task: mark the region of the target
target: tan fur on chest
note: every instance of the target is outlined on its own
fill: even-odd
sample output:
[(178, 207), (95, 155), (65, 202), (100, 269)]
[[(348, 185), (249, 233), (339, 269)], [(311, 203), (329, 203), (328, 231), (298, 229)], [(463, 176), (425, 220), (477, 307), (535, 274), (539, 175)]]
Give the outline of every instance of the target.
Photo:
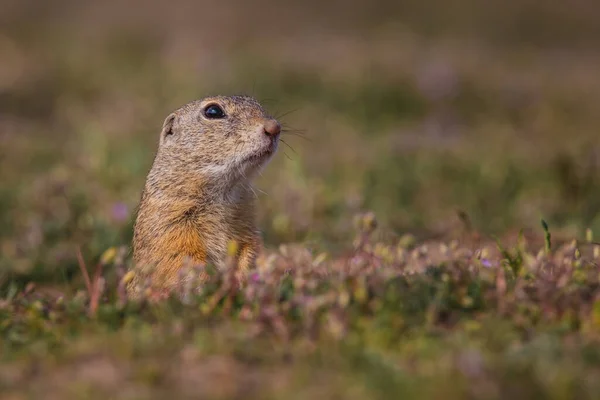
[(134, 243), (134, 259), (137, 265), (153, 267), (150, 277), (153, 286), (162, 287), (173, 287), (177, 285), (181, 268), (188, 262), (190, 266), (211, 264), (219, 268), (223, 267), (222, 261), (226, 254), (228, 242), (235, 241), (239, 246), (242, 260), (241, 269), (246, 269), (256, 254), (259, 241), (254, 226), (253, 205), (250, 196), (242, 196), (238, 203), (228, 204), (222, 202), (212, 203), (199, 203), (192, 201), (175, 201), (169, 202), (150, 198), (142, 202), (135, 228)]

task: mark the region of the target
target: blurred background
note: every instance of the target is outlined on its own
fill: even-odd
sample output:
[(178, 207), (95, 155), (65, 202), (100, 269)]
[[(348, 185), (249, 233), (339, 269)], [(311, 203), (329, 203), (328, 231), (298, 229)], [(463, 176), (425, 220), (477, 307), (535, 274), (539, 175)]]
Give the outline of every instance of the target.
[(540, 218), (548, 220), (554, 235), (581, 235), (586, 228), (600, 229), (600, 6), (592, 1), (548, 2), (529, 0), (458, 0), (451, 3), (418, 0), (286, 1), (117, 1), (65, 0), (61, 1), (1, 0), (0, 5), (0, 270), (36, 278), (68, 275), (77, 271), (75, 246), (80, 245), (87, 257), (97, 257), (106, 247), (129, 243), (135, 209), (156, 149), (161, 124), (168, 113), (188, 101), (212, 94), (248, 94), (256, 97), (292, 131), (258, 182), (260, 222), (268, 246), (294, 241), (314, 243), (332, 250), (349, 245), (352, 216), (362, 210), (374, 210), (383, 228), (395, 234), (410, 232), (419, 237), (451, 237), (469, 226), (487, 235), (505, 235), (521, 228), (538, 230)]

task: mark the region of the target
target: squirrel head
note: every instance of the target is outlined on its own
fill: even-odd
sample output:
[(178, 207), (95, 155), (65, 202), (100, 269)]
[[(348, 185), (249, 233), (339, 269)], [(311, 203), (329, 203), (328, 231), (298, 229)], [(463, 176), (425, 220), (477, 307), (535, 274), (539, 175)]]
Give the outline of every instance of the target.
[(163, 166), (167, 165), (188, 176), (196, 174), (204, 180), (230, 186), (241, 180), (248, 180), (268, 162), (277, 149), (281, 127), (278, 121), (269, 115), (254, 98), (245, 96), (213, 96), (188, 103), (172, 113), (165, 119), (160, 136), (159, 147), (155, 163)]

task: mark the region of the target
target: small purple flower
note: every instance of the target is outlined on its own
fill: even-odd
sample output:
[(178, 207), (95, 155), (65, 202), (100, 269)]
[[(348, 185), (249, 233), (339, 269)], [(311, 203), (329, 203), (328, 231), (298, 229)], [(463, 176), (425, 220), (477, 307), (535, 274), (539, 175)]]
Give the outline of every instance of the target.
[(455, 96), (459, 89), (459, 78), (453, 65), (446, 61), (440, 59), (429, 63), (419, 70), (417, 76), (417, 84), (420, 91), (424, 96), (430, 100), (436, 101)]
[(258, 273), (255, 273), (251, 274), (250, 278), (252, 282), (256, 283), (260, 281), (260, 277)]
[(129, 215), (129, 211), (127, 205), (121, 202), (116, 202), (118, 203), (114, 203), (111, 210), (111, 214), (114, 219), (120, 222), (121, 222), (127, 219)]
[(489, 268), (491, 268), (493, 265), (491, 261), (486, 258), (482, 258), (484, 259), (481, 259), (481, 263), (484, 267)]

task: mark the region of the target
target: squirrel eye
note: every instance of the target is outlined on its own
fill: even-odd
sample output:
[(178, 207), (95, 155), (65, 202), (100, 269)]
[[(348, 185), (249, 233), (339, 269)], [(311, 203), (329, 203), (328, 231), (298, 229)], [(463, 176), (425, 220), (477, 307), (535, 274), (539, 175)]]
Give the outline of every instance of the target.
[(214, 105), (210, 105), (205, 108), (204, 113), (205, 117), (211, 119), (217, 119), (224, 118), (225, 114), (223, 110), (219, 105), (213, 104)]

